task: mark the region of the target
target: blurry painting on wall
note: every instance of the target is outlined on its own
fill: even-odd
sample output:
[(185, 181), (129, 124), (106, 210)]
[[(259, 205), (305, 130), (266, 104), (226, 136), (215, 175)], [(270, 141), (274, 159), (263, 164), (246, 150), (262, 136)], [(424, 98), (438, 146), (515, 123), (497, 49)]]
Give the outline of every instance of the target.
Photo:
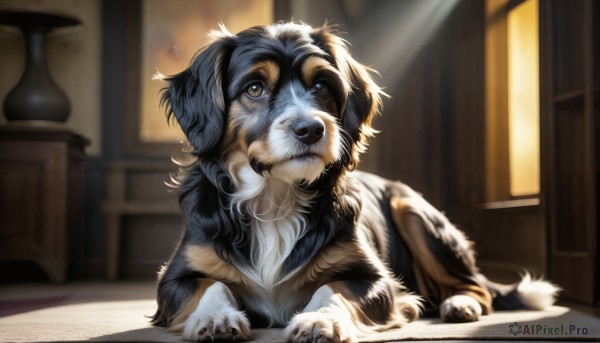
[(269, 25), (273, 19), (273, 0), (181, 0), (177, 1), (159, 0), (146, 0), (141, 3), (143, 7), (142, 22), (142, 44), (140, 113), (140, 128), (139, 137), (142, 142), (174, 142), (186, 139), (175, 123), (167, 127), (164, 110), (160, 105), (160, 90), (166, 85), (161, 81), (152, 79), (157, 72), (166, 75), (173, 75), (185, 69), (197, 51), (209, 43), (210, 39), (208, 35), (211, 30), (217, 29), (222, 22), (230, 32), (235, 33), (255, 25)]

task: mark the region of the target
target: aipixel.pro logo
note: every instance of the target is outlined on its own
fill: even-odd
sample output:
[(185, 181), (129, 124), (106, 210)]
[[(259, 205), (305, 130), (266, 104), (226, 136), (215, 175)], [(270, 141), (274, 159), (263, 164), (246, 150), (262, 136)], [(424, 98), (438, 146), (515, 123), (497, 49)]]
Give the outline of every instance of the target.
[(544, 324), (521, 324), (515, 322), (509, 325), (509, 333), (514, 336), (562, 336), (566, 335), (575, 336), (583, 336), (588, 335), (589, 331), (587, 327), (582, 327), (572, 324), (562, 324), (553, 326)]

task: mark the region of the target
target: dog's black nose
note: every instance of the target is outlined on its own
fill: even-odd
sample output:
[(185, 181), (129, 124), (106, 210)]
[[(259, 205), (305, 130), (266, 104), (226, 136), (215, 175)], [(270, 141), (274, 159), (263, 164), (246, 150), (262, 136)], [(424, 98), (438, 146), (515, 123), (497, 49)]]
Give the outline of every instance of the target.
[(320, 119), (312, 118), (302, 119), (295, 122), (292, 129), (297, 139), (301, 142), (307, 145), (313, 144), (317, 142), (323, 137), (325, 129), (324, 123)]

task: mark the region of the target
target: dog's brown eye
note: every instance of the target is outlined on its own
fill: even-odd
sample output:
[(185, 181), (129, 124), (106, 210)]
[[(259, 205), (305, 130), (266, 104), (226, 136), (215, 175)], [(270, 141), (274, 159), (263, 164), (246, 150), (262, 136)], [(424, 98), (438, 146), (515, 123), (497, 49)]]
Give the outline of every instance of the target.
[(264, 92), (264, 88), (261, 82), (252, 82), (254, 83), (250, 84), (246, 90), (246, 94), (251, 97), (254, 98), (260, 97)]
[(329, 95), (329, 91), (327, 86), (325, 83), (321, 82), (317, 82), (313, 87), (313, 93), (320, 97), (326, 97)]

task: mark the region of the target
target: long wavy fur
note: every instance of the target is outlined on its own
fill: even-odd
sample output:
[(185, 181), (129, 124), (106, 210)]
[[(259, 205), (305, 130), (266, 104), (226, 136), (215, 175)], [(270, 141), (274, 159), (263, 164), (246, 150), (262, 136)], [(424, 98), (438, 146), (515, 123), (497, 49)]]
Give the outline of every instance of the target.
[[(434, 306), (455, 293), (466, 294), (477, 300), (487, 314), (492, 308), (492, 294), (509, 309), (524, 306), (543, 307), (554, 301), (557, 288), (544, 281), (527, 279), (512, 287), (492, 284), (479, 274), (470, 242), (446, 218), (407, 186), (354, 170), (375, 131), (371, 126), (374, 116), (380, 112), (384, 93), (371, 78), (372, 71), (351, 58), (345, 42), (329, 26), (313, 29), (303, 24), (280, 24), (270, 26), (257, 26), (233, 35), (225, 31), (214, 34), (214, 41), (195, 56), (189, 68), (178, 74), (164, 78), (167, 84), (160, 98), (169, 119), (178, 122), (193, 149), (194, 158), (172, 181), (179, 189), (185, 227), (181, 241), (169, 262), (160, 271), (157, 297), (158, 308), (152, 319), (153, 324), (185, 332), (196, 340), (200, 333), (186, 327), (187, 318), (198, 305), (199, 298), (211, 282), (222, 282), (241, 298), (243, 312), (254, 326), (284, 325), (290, 320), (299, 327), (303, 316), (293, 314), (311, 301), (313, 294), (330, 294), (329, 310), (335, 308), (350, 316), (349, 341), (358, 334), (400, 326), (418, 317), (421, 299), (408, 291), (405, 284)], [(265, 136), (268, 125), (253, 117), (254, 126), (238, 128), (232, 119), (232, 102), (242, 108), (237, 82), (262, 61), (273, 61), (283, 73), (288, 68), (296, 68), (313, 55), (342, 80), (335, 91), (331, 113), (317, 110), (338, 134), (335, 138), (340, 150), (335, 159), (327, 162), (319, 176), (285, 184), (282, 203), (256, 202), (281, 180), (268, 179), (273, 167), (249, 155), (248, 146)], [(265, 253), (257, 247), (262, 236), (253, 231), (280, 219), (283, 223), (265, 236), (267, 240), (279, 234), (278, 229), (288, 230), (272, 240), (281, 243), (273, 273), (265, 264)], [(233, 155), (241, 151), (248, 170), (263, 183), (240, 194), (244, 181), (236, 170)], [(280, 210), (285, 204), (294, 209), (294, 213), (283, 211), (281, 217), (263, 218), (264, 203), (267, 210)], [(288, 83), (307, 93), (306, 86), (284, 79)], [(532, 296), (538, 290), (544, 290), (543, 297)], [(290, 338), (299, 331), (288, 329)], [(319, 110), (329, 108), (321, 102)], [(243, 114), (255, 114), (250, 108)], [(314, 107), (315, 99), (306, 101)], [(404, 276), (403, 283), (396, 276)]]

